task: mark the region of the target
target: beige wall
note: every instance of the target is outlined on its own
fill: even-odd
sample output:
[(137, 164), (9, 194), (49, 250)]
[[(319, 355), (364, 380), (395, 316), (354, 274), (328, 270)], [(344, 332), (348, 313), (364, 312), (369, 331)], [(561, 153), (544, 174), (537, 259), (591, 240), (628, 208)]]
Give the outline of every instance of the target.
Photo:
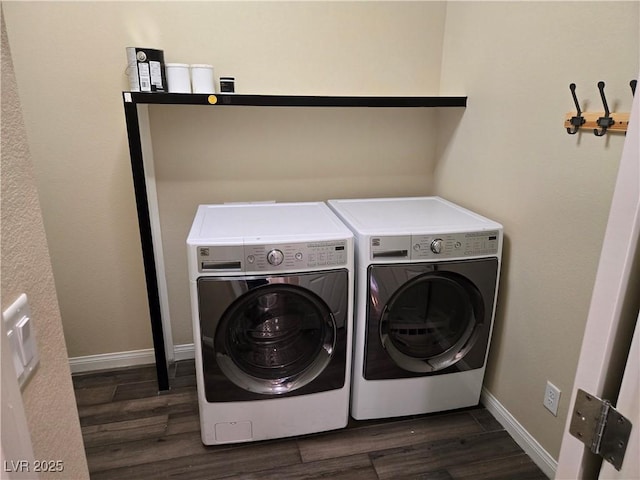
[[(69, 352), (72, 357), (152, 347), (122, 104), (120, 91), (127, 90), (125, 46), (147, 46), (164, 49), (166, 62), (214, 63), (217, 75), (233, 74), (240, 93), (399, 95), (432, 95), (438, 93), (446, 4), (437, 2), (392, 3), (284, 2), (12, 2), (5, 5), (8, 33), (14, 47), (14, 59), (37, 175)], [(426, 110), (405, 115), (367, 111), (297, 112), (235, 111), (229, 116), (209, 118), (198, 108), (165, 115), (161, 108), (151, 108), (155, 144), (165, 237), (171, 305), (176, 344), (191, 343), (184, 243), (197, 202), (266, 199), (323, 199), (335, 196), (429, 193), (434, 158), (434, 112)], [(203, 174), (202, 162), (210, 164), (196, 192), (189, 183)], [(163, 141), (166, 132), (187, 140), (175, 145)], [(242, 165), (252, 164), (248, 172), (233, 167), (240, 154), (244, 156)], [(292, 141), (291, 128), (303, 138), (314, 143)], [(376, 137), (380, 131), (385, 139), (398, 138), (388, 145)], [(263, 183), (265, 170), (269, 171), (269, 183)], [(212, 135), (212, 127), (224, 137)], [(267, 168), (274, 161), (278, 170)], [(393, 154), (402, 149), (402, 159)]]
[(234, 201), (320, 201), (335, 198), (366, 196), (419, 195), (428, 193), (434, 161), (436, 126), (434, 112), (428, 109), (386, 109), (380, 110), (303, 108), (285, 109), (239, 108), (228, 110), (172, 106), (151, 108), (152, 132), (164, 251), (174, 344), (178, 345), (192, 343), (192, 338), (185, 241), (198, 204)]
[[(610, 109), (629, 112), (631, 104), (630, 80), (637, 77), (639, 66), (639, 2), (461, 3), (453, 2), (448, 5), (442, 76), (442, 94), (468, 93), (469, 103), (462, 121), (444, 126), (435, 178), (436, 192), (504, 223), (506, 237), (499, 303), (485, 386), (552, 455), (557, 459), (588, 309), (624, 136), (619, 134), (598, 138), (587, 132), (570, 137), (562, 126), (564, 114), (574, 108), (568, 85), (575, 81), (579, 98), (589, 111), (603, 111), (596, 83), (604, 79)], [(563, 391), (558, 418), (551, 415), (541, 404), (547, 379)], [(591, 34), (600, 31), (615, 32), (615, 48)]]
[[(235, 74), (239, 93), (402, 95), (463, 94), (470, 96), (467, 110), (359, 111), (236, 109), (231, 112), (197, 108), (150, 107), (176, 343), (190, 343), (183, 244), (197, 202), (259, 199), (304, 200), (366, 195), (376, 196), (438, 193), (504, 223), (507, 235), (505, 267), (486, 386), (553, 456), (557, 454), (623, 137), (567, 136), (561, 125), (564, 113), (572, 108), (567, 84), (576, 81), (580, 97), (599, 109), (596, 81), (605, 79), (611, 106), (622, 110), (630, 104), (628, 83), (638, 72), (638, 3), (472, 2), (321, 2), (212, 2), (98, 2), (5, 3), (7, 25), (37, 178), (69, 352), (71, 357), (151, 347), (146, 299), (120, 91), (126, 89), (124, 48), (131, 45), (164, 48), (166, 62), (213, 63), (218, 75)], [(565, 392), (558, 419), (542, 409), (542, 392), (547, 378)], [(603, 47), (600, 32), (612, 32), (611, 44)]]
[[(89, 478), (63, 334), (61, 321), (34, 175), (20, 106), (3, 17), (2, 22), (2, 106), (1, 185), (2, 207), (0, 216), (1, 230), (0, 254), (2, 267), (0, 300), (2, 312), (11, 305), (21, 293), (27, 293), (40, 357), (40, 362), (31, 379), (25, 384), (22, 394), (35, 460), (62, 461), (63, 472), (49, 474), (41, 473), (40, 478), (80, 479)], [(8, 439), (8, 443), (15, 443), (17, 439)], [(15, 461), (22, 458), (6, 458)]]

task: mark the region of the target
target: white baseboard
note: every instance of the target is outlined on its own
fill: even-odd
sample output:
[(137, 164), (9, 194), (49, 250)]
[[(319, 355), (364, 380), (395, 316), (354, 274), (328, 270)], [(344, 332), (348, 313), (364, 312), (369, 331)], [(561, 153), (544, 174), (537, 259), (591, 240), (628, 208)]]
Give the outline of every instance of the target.
[(180, 345), (174, 345), (174, 357), (175, 361), (179, 361), (183, 360), (194, 359), (195, 357), (195, 349), (194, 344), (184, 344)]
[[(132, 366), (149, 365), (155, 364), (155, 355), (153, 349), (143, 349), (139, 350), (101, 354), (69, 358), (71, 373), (82, 373), (100, 370), (119, 368)], [(194, 344), (174, 345), (174, 360), (177, 361), (189, 359), (193, 359), (195, 355)]]
[(487, 409), (505, 429), (516, 442), (534, 462), (550, 479), (555, 477), (555, 473), (557, 469), (557, 462), (536, 440), (510, 413), (490, 392), (483, 387), (481, 397), (481, 402)]

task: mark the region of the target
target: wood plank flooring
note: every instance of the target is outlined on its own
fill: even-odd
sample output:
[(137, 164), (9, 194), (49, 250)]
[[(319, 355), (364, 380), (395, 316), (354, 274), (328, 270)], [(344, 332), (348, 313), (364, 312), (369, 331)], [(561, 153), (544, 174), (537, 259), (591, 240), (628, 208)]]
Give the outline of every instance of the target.
[(442, 480), (463, 479), (543, 480), (547, 478), (484, 408), (480, 407), (444, 413), (373, 421), (351, 421), (346, 429), (292, 438), (223, 446), (205, 446), (201, 444), (193, 360), (174, 364), (170, 370), (172, 391), (158, 396), (154, 366), (73, 375), (73, 379), (89, 468), (92, 480), (125, 479), (211, 480), (216, 479), (260, 480), (315, 479), (349, 480), (418, 479)]

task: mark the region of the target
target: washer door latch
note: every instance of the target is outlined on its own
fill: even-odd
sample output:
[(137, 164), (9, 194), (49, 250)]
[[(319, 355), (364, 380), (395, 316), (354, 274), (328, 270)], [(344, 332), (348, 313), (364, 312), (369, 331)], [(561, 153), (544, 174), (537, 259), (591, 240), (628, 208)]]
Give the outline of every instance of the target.
[(572, 435), (581, 441), (595, 454), (600, 456), (619, 470), (622, 465), (632, 427), (632, 423), (615, 409), (608, 400), (602, 400), (582, 390), (578, 389), (569, 430)]

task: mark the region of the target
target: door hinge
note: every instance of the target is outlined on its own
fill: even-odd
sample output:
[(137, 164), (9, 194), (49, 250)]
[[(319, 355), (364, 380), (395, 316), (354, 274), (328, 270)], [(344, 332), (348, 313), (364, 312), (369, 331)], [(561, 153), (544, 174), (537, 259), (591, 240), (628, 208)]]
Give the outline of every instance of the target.
[(582, 441), (593, 453), (598, 455), (611, 464), (619, 471), (621, 467), (632, 427), (632, 423), (615, 409), (608, 400), (602, 400), (580, 389), (578, 389), (569, 431), (572, 435)]

